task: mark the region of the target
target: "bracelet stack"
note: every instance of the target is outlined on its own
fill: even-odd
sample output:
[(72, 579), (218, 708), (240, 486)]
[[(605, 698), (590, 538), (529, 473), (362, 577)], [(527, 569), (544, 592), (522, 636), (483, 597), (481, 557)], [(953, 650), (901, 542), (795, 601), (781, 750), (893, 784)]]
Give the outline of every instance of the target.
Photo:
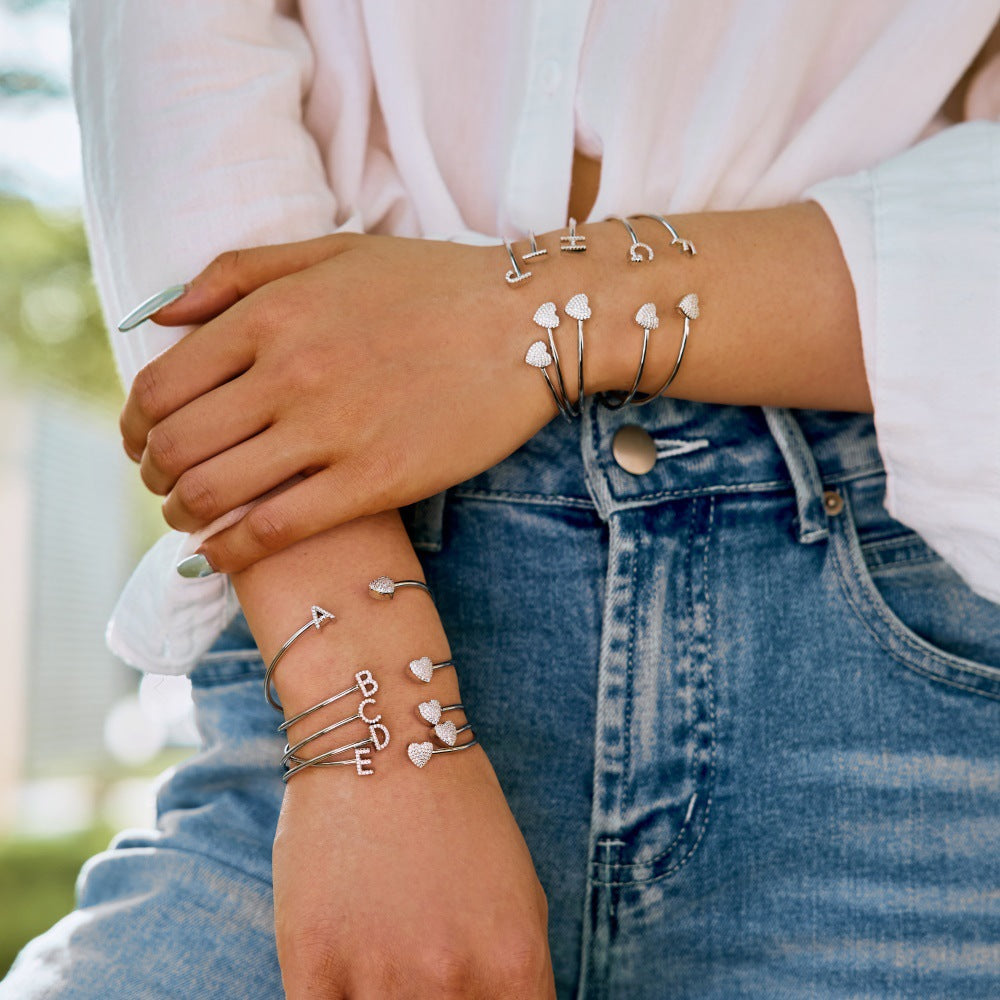
[[(581, 292), (571, 297), (564, 307), (566, 315), (577, 321), (576, 399), (572, 399), (568, 390), (555, 334), (561, 320), (554, 301), (544, 302), (536, 308), (532, 318), (534, 323), (546, 331), (546, 338), (533, 341), (528, 347), (524, 356), (525, 363), (541, 372), (559, 414), (568, 421), (580, 416), (585, 392), (584, 367), (584, 321), (591, 318), (592, 312), (588, 296)], [(692, 321), (698, 318), (700, 310), (697, 293), (688, 292), (676, 303), (675, 308), (683, 318), (683, 328), (678, 352), (672, 369), (663, 384), (653, 393), (640, 393), (639, 389), (644, 373), (651, 333), (660, 326), (655, 302), (644, 302), (636, 311), (633, 321), (644, 331), (635, 376), (629, 391), (602, 393), (598, 400), (609, 409), (643, 405), (663, 396), (678, 374), (688, 343)], [(631, 263), (650, 263), (656, 258), (654, 248), (640, 240), (628, 217), (615, 216), (615, 220), (622, 223), (630, 239), (626, 259)], [(644, 213), (643, 218), (649, 218), (661, 224), (671, 236), (670, 246), (677, 246), (680, 253), (694, 256), (697, 252), (693, 243), (682, 237), (664, 216)], [(572, 253), (586, 252), (586, 237), (576, 232), (576, 220), (569, 219), (568, 234), (559, 236), (561, 251)], [(531, 277), (531, 271), (521, 271), (510, 240), (504, 240), (512, 266), (505, 276), (509, 285), (521, 284)], [(548, 251), (539, 248), (534, 232), (529, 232), (530, 251), (522, 255), (524, 262), (543, 256)]]
[[(353, 767), (359, 777), (374, 774), (372, 755), (388, 749), (391, 739), (390, 731), (377, 707), (376, 696), (380, 688), (372, 670), (362, 667), (353, 674), (354, 683), (288, 718), (278, 728), (279, 733), (286, 734), (290, 728), (305, 719), (336, 706), (354, 694), (358, 699), (353, 713), (326, 723), (307, 736), (285, 744), (281, 758), (284, 767), (283, 782), (309, 767)], [(417, 718), (431, 728), (427, 734), (433, 739), (418, 739), (407, 746), (407, 757), (419, 768), (425, 767), (434, 754), (463, 750), (478, 744), (470, 723), (441, 718), (445, 713), (465, 713), (461, 703), (443, 706), (433, 698), (417, 704)], [(284, 710), (272, 691), (274, 674), (279, 662), (293, 644), (311, 629), (319, 631), (324, 623), (336, 620), (336, 616), (319, 605), (310, 607), (310, 619), (290, 636), (275, 654), (266, 670), (264, 684), (266, 700), (279, 712)], [(375, 599), (390, 601), (398, 590), (412, 588), (431, 594), (426, 584), (417, 580), (394, 580), (387, 576), (378, 576), (368, 584), (368, 593)], [(437, 670), (455, 666), (451, 659), (434, 662), (429, 656), (419, 656), (409, 662), (405, 673), (418, 682), (430, 684)], [(303, 751), (315, 741), (331, 735), (356, 723), (365, 735), (312, 756), (304, 756)], [(472, 738), (458, 744), (458, 736), (468, 732)]]

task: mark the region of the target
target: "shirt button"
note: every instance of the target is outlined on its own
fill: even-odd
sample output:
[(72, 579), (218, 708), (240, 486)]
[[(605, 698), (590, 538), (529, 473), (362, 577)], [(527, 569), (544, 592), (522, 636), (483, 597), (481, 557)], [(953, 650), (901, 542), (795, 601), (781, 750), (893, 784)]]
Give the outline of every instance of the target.
[(547, 94), (551, 95), (558, 89), (562, 81), (563, 73), (561, 65), (555, 59), (549, 59), (543, 63), (540, 69), (540, 81), (543, 91)]
[(612, 443), (612, 454), (618, 466), (630, 474), (638, 476), (646, 474), (654, 467), (657, 458), (655, 442), (649, 433), (637, 425), (624, 425), (615, 433)]

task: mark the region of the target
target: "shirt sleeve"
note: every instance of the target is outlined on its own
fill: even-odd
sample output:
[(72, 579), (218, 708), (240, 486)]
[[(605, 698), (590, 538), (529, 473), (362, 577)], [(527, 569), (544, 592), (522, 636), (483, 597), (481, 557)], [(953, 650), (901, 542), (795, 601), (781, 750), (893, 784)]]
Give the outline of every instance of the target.
[(838, 236), (856, 291), (866, 371), (873, 402), (877, 440), (887, 473), (885, 505), (891, 515), (917, 532), (982, 596), (1000, 603), (1000, 122), (979, 121), (954, 125), (867, 171), (815, 184), (803, 194), (823, 207)]
[[(361, 225), (355, 217), (337, 225), (338, 206), (315, 139), (303, 121), (303, 102), (313, 82), (313, 53), (302, 24), (288, 13), (295, 5), (278, 0), (73, 0), (71, 11), (74, 97), (81, 130), (85, 220), (95, 279), (121, 380), (127, 389), (141, 366), (185, 335), (190, 328), (145, 325), (123, 334), (115, 328), (122, 315), (153, 292), (193, 277), (218, 253), (234, 248), (306, 239)], [(242, 507), (192, 535), (170, 530), (150, 549), (131, 576), (108, 622), (106, 637), (110, 650), (135, 668), (161, 673), (181, 673), (189, 670), (239, 608), (227, 576), (216, 575), (200, 580), (183, 580), (173, 567), (205, 538), (246, 509)], [(366, 85), (364, 66), (355, 66), (365, 49), (356, 37), (345, 37), (346, 73), (362, 93)], [(348, 100), (350, 114), (364, 116), (364, 101)], [(323, 100), (336, 104), (340, 95), (327, 91)], [(346, 19), (345, 36), (355, 27)]]
[(74, 96), (81, 129), (85, 217), (94, 274), (121, 380), (127, 389), (139, 368), (189, 331), (185, 328), (162, 328), (149, 323), (125, 334), (117, 333), (116, 322), (132, 307), (163, 287), (188, 280), (222, 250), (305, 239), (335, 231), (337, 206), (315, 140), (302, 122), (302, 105), (314, 72), (312, 51), (302, 26), (274, 0), (128, 0), (74, 0), (71, 12)]

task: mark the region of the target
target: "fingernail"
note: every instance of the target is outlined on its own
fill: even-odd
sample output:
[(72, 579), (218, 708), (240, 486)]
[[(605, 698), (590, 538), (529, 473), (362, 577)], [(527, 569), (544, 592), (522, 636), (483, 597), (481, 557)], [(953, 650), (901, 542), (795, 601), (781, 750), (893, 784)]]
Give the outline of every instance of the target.
[(139, 325), (159, 310), (176, 301), (188, 290), (188, 284), (178, 284), (169, 287), (155, 294), (140, 304), (121, 320), (117, 327), (120, 332), (126, 332)]
[(213, 574), (215, 571), (205, 556), (199, 552), (182, 559), (176, 566), (176, 570), (182, 577), (189, 578), (202, 578)]

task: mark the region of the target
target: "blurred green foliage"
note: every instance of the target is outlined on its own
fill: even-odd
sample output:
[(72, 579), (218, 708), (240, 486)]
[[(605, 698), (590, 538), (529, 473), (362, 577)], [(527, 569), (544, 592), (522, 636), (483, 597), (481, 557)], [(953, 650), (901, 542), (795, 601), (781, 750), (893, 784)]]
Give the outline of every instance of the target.
[[(44, 210), (29, 201), (0, 194), (0, 373), (6, 382), (22, 387), (43, 386), (85, 401), (107, 414), (109, 427), (114, 428), (124, 399), (92, 277), (85, 233), (79, 213)], [(137, 559), (167, 527), (160, 514), (160, 501), (145, 490), (137, 474), (134, 483), (134, 503), (138, 514), (134, 544)]]
[(45, 212), (27, 200), (0, 197), (0, 367), (15, 381), (46, 384), (88, 398), (117, 411), (123, 400), (91, 275), (85, 235), (78, 215)]
[(5, 903), (0, 909), (0, 979), (5, 974), (24, 943), (50, 927), (73, 908), (75, 880), (84, 860), (107, 847), (112, 833), (105, 828), (97, 828), (76, 835), (48, 840), (10, 840), (0, 843), (0, 897)]

